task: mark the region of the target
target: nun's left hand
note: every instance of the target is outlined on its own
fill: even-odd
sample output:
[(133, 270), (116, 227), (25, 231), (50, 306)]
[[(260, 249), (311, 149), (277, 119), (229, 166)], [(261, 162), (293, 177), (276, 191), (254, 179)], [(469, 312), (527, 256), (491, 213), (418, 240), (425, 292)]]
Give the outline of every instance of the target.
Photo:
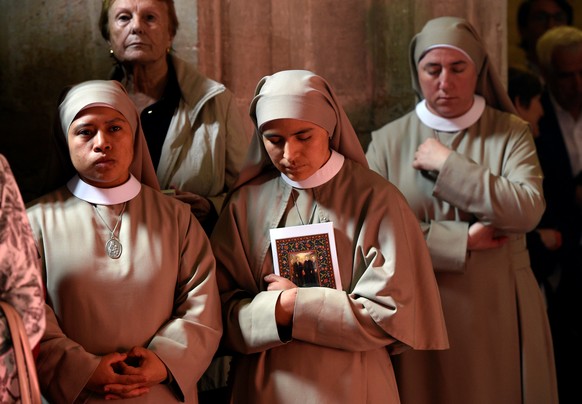
[[(279, 290), (283, 290), (278, 299), (275, 308), (275, 317), (278, 327), (289, 327), (292, 325), (295, 302), (297, 294), (297, 286), (291, 281), (283, 277), (273, 274), (269, 274), (263, 278), (268, 284), (268, 291)], [(289, 333), (282, 330), (279, 332), (286, 337), (282, 339), (287, 339)]]
[(445, 146), (436, 139), (434, 138), (429, 138), (420, 145), (414, 155), (414, 159), (412, 165), (414, 169), (436, 172), (440, 172), (447, 158), (452, 152), (452, 150)]

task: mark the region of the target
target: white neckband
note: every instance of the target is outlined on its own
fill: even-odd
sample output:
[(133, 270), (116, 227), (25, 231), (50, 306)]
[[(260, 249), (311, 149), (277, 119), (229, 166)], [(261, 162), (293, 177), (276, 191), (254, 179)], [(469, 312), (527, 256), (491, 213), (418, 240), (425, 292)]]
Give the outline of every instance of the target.
[(327, 162), (317, 171), (305, 180), (296, 181), (292, 180), (281, 172), (282, 179), (288, 184), (295, 188), (304, 189), (310, 189), (322, 185), (330, 180), (339, 172), (343, 165), (345, 157), (334, 150), (331, 150), (331, 155)]
[(86, 183), (77, 175), (67, 182), (67, 187), (72, 194), (78, 198), (93, 204), (106, 205), (112, 205), (122, 203), (130, 200), (139, 194), (141, 188), (141, 184), (134, 176), (130, 174), (130, 179), (123, 184), (112, 188), (99, 188)]
[(486, 105), (485, 99), (479, 95), (474, 95), (474, 101), (472, 107), (464, 114), (458, 117), (452, 118), (445, 118), (431, 112), (426, 105), (426, 100), (424, 99), (416, 105), (415, 111), (420, 120), (427, 126), (433, 129), (445, 132), (454, 132), (468, 128), (476, 122), (482, 115)]

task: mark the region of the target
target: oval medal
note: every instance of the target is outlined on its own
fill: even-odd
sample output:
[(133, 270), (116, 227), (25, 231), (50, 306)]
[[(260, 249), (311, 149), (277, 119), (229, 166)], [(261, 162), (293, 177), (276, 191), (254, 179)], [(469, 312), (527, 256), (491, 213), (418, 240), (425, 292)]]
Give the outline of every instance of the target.
[(109, 257), (113, 259), (117, 259), (121, 256), (122, 252), (122, 246), (118, 239), (113, 237), (107, 241), (105, 248), (106, 246), (106, 252)]

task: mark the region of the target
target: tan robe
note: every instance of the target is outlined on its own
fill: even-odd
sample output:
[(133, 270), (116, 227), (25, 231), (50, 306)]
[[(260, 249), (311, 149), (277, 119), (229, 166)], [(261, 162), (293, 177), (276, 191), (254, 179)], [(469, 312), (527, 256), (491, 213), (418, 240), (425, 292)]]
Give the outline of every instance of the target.
[[(333, 221), (343, 291), (321, 287), (299, 288), (294, 313), (291, 340), (281, 340), (275, 321), (275, 307), (280, 291), (269, 291), (262, 277), (274, 271), (268, 229), (283, 226), (293, 209), (292, 188), (281, 179), (277, 172), (261, 176), (241, 188), (233, 195), (222, 214), (211, 239), (217, 262), (217, 274), (225, 324), (224, 344), (235, 352), (232, 370), (233, 403), (399, 403), (390, 354), (409, 349), (443, 349), (448, 346), (437, 287), (425, 243), (416, 221), (402, 196), (393, 186), (371, 171), (347, 159), (339, 173), (328, 182), (312, 189), (316, 204), (315, 222)], [(311, 216), (302, 212), (303, 219)]]
[[(500, 403), (556, 403), (557, 398), (552, 346), (545, 308), (540, 291), (530, 268), (524, 233), (534, 228), (540, 219), (545, 206), (542, 194), (542, 177), (532, 137), (525, 123), (516, 117), (487, 107), (479, 121), (465, 131), (452, 134), (435, 132), (420, 122), (415, 111), (373, 133), (367, 157), (371, 167), (393, 183), (402, 191), (420, 222), (430, 250), (442, 299), (451, 349), (441, 352), (408, 352), (402, 355), (395, 367), (403, 404), (429, 403), (457, 404)], [(450, 155), (435, 181), (432, 173), (422, 173), (412, 168), (414, 152), (423, 141), (434, 136), (457, 152)], [(509, 237), (509, 242), (500, 248), (481, 251), (466, 251), (469, 225), (477, 221), (490, 224)]]
[[(157, 354), (172, 374), (175, 382), (170, 385), (154, 385), (150, 392), (134, 402), (155, 404), (177, 402), (182, 398), (188, 403), (197, 403), (196, 383), (208, 365), (217, 347), (221, 334), (220, 309), (215, 277), (215, 263), (208, 240), (188, 206), (143, 185), (140, 194), (127, 203), (120, 227), (120, 240), (124, 249), (118, 261), (107, 257), (104, 246), (109, 234), (91, 204), (75, 197), (64, 187), (36, 201), (27, 210), (42, 257), (47, 291), (47, 330), (41, 342), (37, 364), (43, 395), (52, 403), (101, 402), (101, 398), (87, 392), (84, 387), (100, 360), (99, 356), (114, 352), (124, 352), (135, 346), (147, 347)], [(101, 213), (111, 224), (116, 220), (100, 205)]]

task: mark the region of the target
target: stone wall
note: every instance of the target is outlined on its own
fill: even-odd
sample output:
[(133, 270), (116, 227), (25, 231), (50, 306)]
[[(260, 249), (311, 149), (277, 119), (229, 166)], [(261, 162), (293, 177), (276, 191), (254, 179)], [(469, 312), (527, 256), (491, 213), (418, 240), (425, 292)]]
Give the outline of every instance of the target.
[[(503, 73), (506, 65), (507, 0), (493, 2), (477, 0), (283, 0), (175, 0), (181, 25), (174, 47), (179, 55), (196, 63), (205, 74), (224, 83), (235, 93), (242, 112), (246, 116), (249, 101), (260, 77), (278, 70), (290, 68), (308, 68), (327, 78), (336, 90), (365, 146), (370, 131), (401, 115), (413, 106), (414, 100), (410, 85), (407, 49), (409, 41), (428, 19), (442, 15), (464, 16), (473, 23), (486, 41), (495, 63)], [(97, 25), (101, 1), (94, 0), (0, 0), (0, 124), (3, 132), (0, 138), (0, 152), (7, 156), (26, 200), (36, 196), (40, 170), (43, 166), (57, 98), (63, 86), (89, 79), (106, 78), (111, 65), (107, 43), (101, 38)]]
[(449, 15), (465, 17), (474, 24), (488, 45), (495, 65), (504, 73), (506, 65), (506, 1), (488, 2), (473, 0), (443, 0), (436, 2), (429, 0), (293, 0), (254, 0), (252, 7), (245, 1), (209, 0), (203, 4), (199, 2), (200, 27), (200, 69), (206, 74), (223, 82), (235, 92), (241, 109), (246, 112), (256, 84), (262, 76), (284, 69), (304, 68), (312, 70), (326, 78), (334, 88), (361, 138), (363, 146), (367, 146), (370, 131), (400, 116), (412, 108), (415, 100), (411, 87), (407, 49), (411, 39), (422, 27), (427, 20), (437, 16)]

